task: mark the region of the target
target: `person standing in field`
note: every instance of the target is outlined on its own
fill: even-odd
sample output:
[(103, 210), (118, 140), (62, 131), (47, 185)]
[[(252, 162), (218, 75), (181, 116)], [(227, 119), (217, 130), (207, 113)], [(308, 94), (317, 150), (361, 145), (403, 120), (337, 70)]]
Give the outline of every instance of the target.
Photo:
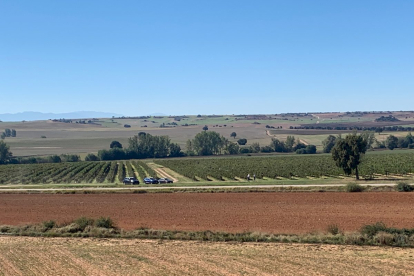
[(254, 173), (253, 178), (255, 182), (256, 180), (256, 175)]
[(248, 174), (247, 177), (247, 181), (250, 181), (250, 174)]

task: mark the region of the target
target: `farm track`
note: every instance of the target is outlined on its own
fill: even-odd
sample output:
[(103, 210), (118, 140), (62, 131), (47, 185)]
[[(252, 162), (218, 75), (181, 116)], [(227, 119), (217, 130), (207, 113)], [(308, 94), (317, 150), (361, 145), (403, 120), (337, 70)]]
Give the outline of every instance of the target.
[(155, 229), (192, 231), (205, 230), (233, 232), (253, 231), (269, 233), (305, 233), (313, 231), (326, 231), (328, 225), (337, 224), (343, 231), (354, 231), (359, 229), (362, 225), (382, 221), (391, 227), (408, 228), (414, 228), (414, 212), (406, 212), (414, 205), (414, 193), (381, 192), (377, 193), (337, 193), (333, 192), (321, 193), (304, 193), (187, 193), (153, 194), (0, 194), (0, 224), (20, 225), (52, 220), (59, 222), (67, 222), (82, 216), (86, 216), (96, 218), (102, 216), (111, 217), (121, 229), (131, 230), (140, 227), (147, 227)]

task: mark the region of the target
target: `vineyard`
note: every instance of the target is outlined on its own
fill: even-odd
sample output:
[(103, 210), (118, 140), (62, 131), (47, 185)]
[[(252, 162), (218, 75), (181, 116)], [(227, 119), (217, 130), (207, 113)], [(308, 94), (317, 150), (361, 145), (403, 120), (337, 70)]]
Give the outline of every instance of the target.
[[(252, 175), (255, 174), (259, 178), (269, 178), (273, 179), (288, 178), (301, 178), (340, 177), (343, 175), (343, 171), (337, 167), (331, 157), (327, 155), (316, 155), (314, 156), (293, 156), (267, 157), (219, 158), (197, 159), (155, 160), (157, 164), (167, 167), (176, 172), (196, 181), (199, 180), (230, 180), (245, 179), (248, 174)], [(397, 154), (366, 155), (360, 167), (360, 174), (366, 178), (372, 178), (377, 175), (406, 175), (414, 172), (414, 153), (400, 153)]]
[[(156, 164), (166, 167), (187, 178), (183, 182), (198, 181), (233, 181), (247, 178), (247, 174), (254, 175), (259, 179), (276, 179), (319, 178), (324, 177), (343, 178), (343, 171), (337, 167), (329, 155), (315, 155), (313, 156), (288, 156), (266, 157), (252, 157), (189, 159), (163, 159), (153, 160)], [(50, 164), (4, 165), (0, 166), (0, 184), (46, 184), (63, 183), (72, 184), (83, 183), (87, 184), (92, 183), (96, 184), (107, 183), (121, 183), (125, 177), (136, 177), (142, 182), (143, 178), (148, 176), (155, 177), (160, 177), (154, 169), (145, 162), (137, 160), (130, 160), (126, 161), (88, 162), (73, 162)], [(366, 155), (360, 167), (360, 175), (364, 178), (373, 178), (388, 175), (411, 175), (414, 171), (414, 153), (385, 154)]]
[(0, 184), (40, 184), (63, 183), (121, 183), (126, 176), (134, 176), (141, 179), (148, 176), (157, 177), (156, 172), (145, 163), (141, 161), (113, 161), (111, 162), (77, 162), (50, 164), (9, 165), (0, 166)]

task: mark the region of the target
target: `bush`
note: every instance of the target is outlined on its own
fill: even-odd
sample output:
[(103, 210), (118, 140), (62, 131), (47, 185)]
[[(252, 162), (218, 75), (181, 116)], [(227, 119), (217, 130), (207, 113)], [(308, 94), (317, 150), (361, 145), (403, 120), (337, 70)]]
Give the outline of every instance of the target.
[(88, 226), (92, 226), (94, 223), (94, 219), (85, 217), (80, 217), (73, 222), (78, 225), (81, 231), (82, 231)]
[(99, 161), (99, 157), (94, 154), (90, 153), (85, 157), (85, 161)]
[(381, 222), (377, 222), (377, 223), (370, 225), (365, 225), (361, 227), (360, 232), (362, 234), (371, 237), (375, 236), (377, 233), (382, 232), (386, 232), (387, 230), (387, 228), (385, 224)]
[(409, 144), (408, 147), (410, 149), (414, 149), (414, 142), (413, 144)]
[(412, 192), (414, 189), (414, 187), (405, 182), (398, 182), (396, 186), (396, 190), (399, 192)]
[(48, 220), (50, 221), (45, 221), (44, 220), (43, 225), (45, 229), (45, 231), (46, 231), (55, 227), (56, 226), (56, 222), (52, 220)]
[(336, 224), (330, 224), (329, 226), (328, 224), (327, 231), (327, 232), (333, 235), (336, 235), (340, 233), (340, 230), (338, 225)]
[(386, 245), (390, 246), (393, 245), (394, 239), (394, 235), (386, 232), (381, 231), (377, 233), (373, 238), (375, 242), (376, 243), (380, 245)]
[(96, 227), (107, 228), (115, 228), (114, 222), (113, 222), (111, 218), (107, 217), (100, 217), (95, 221), (95, 225)]
[(356, 183), (348, 183), (346, 186), (346, 191), (349, 192), (361, 192), (365, 189), (362, 186)]

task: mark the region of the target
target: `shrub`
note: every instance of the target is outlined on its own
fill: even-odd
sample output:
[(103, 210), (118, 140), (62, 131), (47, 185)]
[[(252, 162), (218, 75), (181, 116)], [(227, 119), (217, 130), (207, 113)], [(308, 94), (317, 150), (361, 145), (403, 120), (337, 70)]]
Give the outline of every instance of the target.
[(56, 222), (52, 220), (48, 220), (50, 221), (45, 221), (44, 220), (43, 225), (45, 229), (45, 231), (46, 231), (55, 227), (56, 226)]
[(346, 191), (349, 192), (361, 192), (365, 189), (362, 186), (356, 183), (348, 183), (346, 186)]
[(78, 225), (81, 231), (82, 231), (88, 226), (92, 226), (94, 223), (94, 219), (85, 217), (80, 217), (73, 222)]
[(377, 223), (369, 225), (366, 225), (362, 226), (360, 230), (361, 234), (371, 237), (375, 236), (377, 233), (382, 232), (386, 232), (387, 230), (387, 228), (385, 224), (381, 222), (377, 222)]
[(386, 232), (380, 231), (373, 237), (375, 243), (382, 245), (389, 245), (389, 246), (393, 244), (394, 240), (394, 235)]
[(110, 217), (100, 217), (95, 221), (95, 225), (96, 227), (107, 228), (115, 228), (115, 227), (114, 223)]
[(398, 182), (396, 186), (396, 190), (399, 192), (410, 192), (414, 190), (414, 187), (405, 182)]
[(333, 235), (336, 235), (340, 233), (340, 230), (338, 225), (336, 224), (330, 224), (329, 226), (328, 224), (327, 231), (327, 232)]

